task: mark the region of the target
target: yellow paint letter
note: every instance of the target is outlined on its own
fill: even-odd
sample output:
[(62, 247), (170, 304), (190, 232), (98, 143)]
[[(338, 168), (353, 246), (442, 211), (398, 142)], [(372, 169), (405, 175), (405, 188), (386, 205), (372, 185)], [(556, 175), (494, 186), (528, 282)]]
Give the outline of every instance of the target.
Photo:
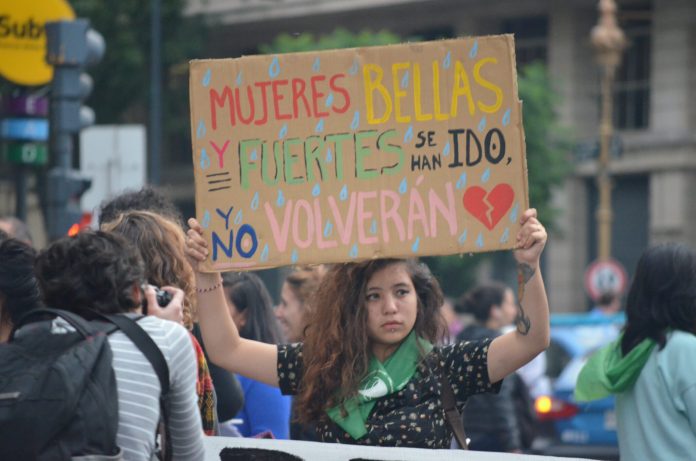
[(419, 63), (414, 63), (413, 68), (414, 101), (414, 109), (415, 117), (417, 121), (427, 121), (432, 120), (433, 117), (432, 114), (422, 112), (421, 89), (421, 84), (420, 67)]
[[(367, 120), (369, 124), (377, 124), (384, 123), (389, 120), (392, 109), (392, 101), (388, 91), (382, 83), (383, 73), (381, 66), (374, 64), (365, 64), (363, 67), (364, 85)], [(373, 96), (373, 91), (378, 91), (381, 95), (384, 101), (385, 111), (383, 116), (377, 120), (375, 117), (375, 110)], [(372, 79), (371, 71), (376, 73), (376, 80)]]
[(494, 93), (496, 98), (495, 103), (491, 105), (487, 105), (480, 101), (477, 102), (478, 107), (481, 111), (489, 113), (494, 113), (498, 111), (502, 105), (503, 95), (502, 89), (498, 86), (482, 77), (480, 73), (482, 66), (489, 62), (497, 65), (497, 59), (488, 57), (490, 58), (485, 58), (477, 62), (474, 67), (474, 80), (481, 86), (488, 89)]
[(446, 120), (449, 118), (449, 114), (445, 113), (441, 113), (440, 87), (439, 68), (439, 61), (435, 59), (432, 63), (433, 79), (433, 89), (434, 111), (436, 120)]
[(461, 95), (466, 96), (468, 103), (468, 108), (470, 115), (474, 115), (475, 111), (475, 107), (471, 90), (469, 79), (466, 70), (461, 62), (457, 59), (455, 67), (455, 78), (453, 87), (451, 109), (450, 113), (452, 118), (456, 118), (458, 110), (458, 100)]
[(410, 67), (410, 63), (406, 62), (397, 62), (392, 64), (392, 73), (394, 101), (394, 109), (396, 121), (402, 123), (408, 123), (412, 120), (410, 116), (403, 116), (401, 113), (401, 104), (400, 100), (408, 94), (400, 88), (400, 84), (398, 76), (400, 70), (407, 69)]

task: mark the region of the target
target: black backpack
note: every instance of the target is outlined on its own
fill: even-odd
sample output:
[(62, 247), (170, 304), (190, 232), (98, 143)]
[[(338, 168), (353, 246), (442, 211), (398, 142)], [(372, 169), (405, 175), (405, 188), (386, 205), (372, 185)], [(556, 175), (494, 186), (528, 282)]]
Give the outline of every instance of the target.
[[(157, 430), (163, 459), (170, 459), (171, 453), (166, 425), (168, 414), (169, 371), (162, 353), (146, 332), (134, 321), (124, 316), (105, 316), (103, 321), (88, 321), (70, 312), (52, 309), (37, 309), (28, 314), (17, 323), (10, 343), (0, 346), (0, 460), (60, 460), (92, 455), (91, 460), (121, 459), (121, 452), (116, 443), (118, 424), (118, 405), (116, 381), (112, 365), (113, 356), (106, 336), (117, 329), (121, 329), (150, 361), (160, 380), (162, 391), (160, 416), (163, 422)], [(27, 325), (41, 315), (63, 318), (76, 330), (63, 334), (46, 334), (45, 327), (39, 324)], [(22, 333), (15, 338), (14, 333), (23, 326)]]

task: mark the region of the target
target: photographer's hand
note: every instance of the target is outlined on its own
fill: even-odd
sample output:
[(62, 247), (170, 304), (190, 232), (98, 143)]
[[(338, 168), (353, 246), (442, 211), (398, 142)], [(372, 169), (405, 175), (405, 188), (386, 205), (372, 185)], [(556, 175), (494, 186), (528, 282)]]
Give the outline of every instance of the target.
[(152, 315), (167, 320), (173, 321), (180, 324), (183, 324), (183, 307), (184, 293), (182, 289), (170, 286), (160, 288), (172, 295), (172, 299), (168, 305), (164, 307), (160, 307), (157, 302), (155, 288), (149, 284), (145, 291), (146, 298), (148, 303), (148, 309), (147, 314)]

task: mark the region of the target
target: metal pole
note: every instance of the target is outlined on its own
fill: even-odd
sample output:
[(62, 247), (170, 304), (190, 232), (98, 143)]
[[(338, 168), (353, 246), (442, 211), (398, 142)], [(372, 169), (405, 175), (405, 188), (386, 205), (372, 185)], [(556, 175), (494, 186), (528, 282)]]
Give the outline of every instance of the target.
[(15, 216), (21, 220), (26, 222), (27, 210), (26, 204), (27, 182), (27, 174), (26, 169), (23, 165), (19, 165), (16, 171), (15, 186), (16, 201)]
[(608, 260), (611, 256), (611, 235), (613, 216), (611, 200), (611, 192), (612, 186), (609, 168), (610, 158), (610, 143), (613, 131), (612, 120), (612, 86), (614, 75), (614, 68), (605, 65), (601, 86), (602, 108), (602, 117), (600, 127), (600, 152), (597, 173), (597, 184), (599, 192), (599, 204), (596, 214), (598, 226), (597, 232), (598, 242), (598, 256), (600, 260)]
[(148, 171), (148, 177), (149, 183), (156, 185), (160, 183), (160, 170), (161, 166), (160, 157), (161, 127), (161, 17), (160, 0), (152, 0), (151, 5), (151, 47), (150, 90), (150, 109)]

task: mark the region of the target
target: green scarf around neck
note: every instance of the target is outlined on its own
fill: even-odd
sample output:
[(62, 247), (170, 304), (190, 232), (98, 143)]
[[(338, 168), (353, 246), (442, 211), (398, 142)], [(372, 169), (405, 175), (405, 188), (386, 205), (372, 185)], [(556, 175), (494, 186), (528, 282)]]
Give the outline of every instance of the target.
[[(327, 410), (328, 416), (354, 439), (358, 439), (367, 434), (365, 423), (377, 399), (401, 390), (411, 379), (415, 373), (421, 358), (421, 350), (426, 354), (432, 350), (432, 344), (416, 335), (415, 330), (412, 330), (395, 352), (382, 363), (372, 354), (367, 374), (362, 380), (356, 395), (347, 399), (341, 404)], [(342, 414), (342, 404), (347, 412), (345, 418)]]
[(613, 394), (621, 393), (631, 388), (635, 383), (656, 344), (652, 339), (645, 339), (638, 344), (624, 357), (621, 351), (622, 334), (618, 339), (597, 351), (591, 356), (581, 370), (577, 380), (574, 394), (576, 401), (588, 401), (600, 399)]

